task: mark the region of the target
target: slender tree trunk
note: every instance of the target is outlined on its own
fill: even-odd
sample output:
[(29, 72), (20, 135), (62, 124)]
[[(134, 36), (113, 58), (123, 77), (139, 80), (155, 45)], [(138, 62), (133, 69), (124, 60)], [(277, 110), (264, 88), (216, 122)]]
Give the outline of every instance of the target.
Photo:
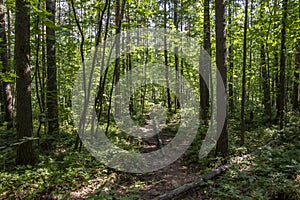
[[(298, 37), (297, 44), (297, 51), (295, 59), (295, 65), (294, 76), (293, 93), (292, 104), (293, 102), (293, 108), (295, 111), (299, 111), (299, 99), (298, 101), (299, 95), (299, 80), (300, 62), (300, 40)], [(300, 0), (299, 1), (299, 21), (300, 19)]]
[(246, 89), (246, 74), (247, 48), (247, 39), (248, 21), (248, 0), (246, 0), (245, 3), (245, 15), (244, 28), (244, 32), (243, 51), (243, 58), (242, 77), (242, 91), (241, 110), (241, 145), (243, 145), (245, 141), (245, 119), (245, 107)]
[[(175, 63), (176, 77), (176, 96), (174, 102), (175, 102), (175, 106), (174, 107), (176, 113), (176, 109), (180, 107), (178, 100), (177, 94), (178, 95), (180, 94), (179, 81), (179, 62), (178, 51), (178, 47), (175, 47), (174, 50), (175, 56), (174, 54), (175, 59)], [(177, 32), (178, 28), (178, 0), (174, 0), (174, 24)]]
[[(220, 118), (225, 118), (225, 122), (223, 128), (219, 122), (216, 129), (221, 133), (216, 147), (216, 153), (222, 155), (225, 159), (228, 155), (228, 138), (227, 125), (227, 121), (226, 112), (225, 114), (219, 111), (218, 112), (218, 108), (222, 108), (225, 104), (225, 109), (227, 105), (226, 88), (227, 80), (226, 57), (226, 38), (225, 25), (226, 27), (225, 18), (225, 4), (224, 0), (215, 0), (215, 4), (216, 8), (215, 7), (216, 19), (216, 61), (217, 67), (221, 75), (223, 81), (217, 80), (217, 120), (222, 119)], [(220, 89), (223, 83), (225, 88), (225, 93)]]
[[(105, 58), (104, 60), (105, 55), (106, 43), (104, 42), (103, 50), (102, 50), (101, 69), (100, 73), (101, 75), (99, 82), (99, 90), (96, 98), (98, 102), (97, 101), (98, 115), (98, 120), (100, 120), (101, 114), (102, 114), (104, 98), (103, 99), (105, 85), (107, 73), (108, 73), (108, 67), (104, 72)], [(110, 12), (111, 0), (107, 0), (101, 14), (100, 21), (102, 21), (98, 23), (102, 23), (103, 18), (106, 11), (107, 9), (106, 20), (106, 21), (104, 33), (104, 41), (106, 41), (108, 34), (108, 29), (110, 22)], [(101, 33), (100, 24), (99, 26), (99, 33)], [(75, 9), (74, 11), (73, 10), (75, 16)]]
[(264, 115), (267, 117), (268, 121), (270, 120), (272, 116), (271, 115), (271, 108), (270, 91), (270, 85), (268, 72), (266, 62), (266, 60), (265, 45), (261, 45), (261, 65), (262, 75), (263, 83), (262, 81), (263, 95)]
[(119, 99), (118, 95), (120, 94), (119, 80), (120, 74), (120, 42), (121, 24), (121, 18), (122, 18), (120, 10), (121, 9), (120, 0), (116, 0), (115, 15), (115, 21), (116, 29), (115, 29), (117, 37), (116, 38), (116, 52), (115, 71), (115, 97), (114, 104), (115, 114), (116, 116), (120, 116), (120, 106)]
[[(204, 77), (201, 76), (206, 76), (205, 80), (209, 80), (209, 78), (210, 72), (209, 74), (210, 69), (210, 65), (209, 65), (204, 73), (200, 75), (200, 99), (201, 111), (201, 115), (202, 119), (206, 122), (208, 118), (209, 102), (209, 93), (208, 86), (204, 81)], [(204, 0), (204, 45), (204, 49), (211, 57), (211, 50), (210, 31), (210, 8), (209, 3), (210, 5), (210, 0)]]
[[(5, 24), (5, 16), (3, 0), (0, 0), (0, 59), (2, 62), (2, 73), (5, 75), (10, 71), (8, 63), (8, 56), (7, 45), (6, 34), (5, 29), (6, 31)], [(2, 85), (4, 108), (4, 120), (8, 123), (7, 127), (9, 130), (12, 126), (13, 113), (13, 109), (12, 92), (11, 83), (7, 81), (2, 81)]]
[(295, 64), (294, 79), (295, 79), (293, 87), (293, 108), (295, 111), (299, 111), (299, 79), (300, 63), (300, 38), (299, 40), (298, 38), (297, 53), (295, 60)]
[[(44, 119), (45, 117), (43, 116), (44, 110), (44, 106), (43, 108), (42, 103), (43, 99), (41, 97), (40, 92), (42, 95), (44, 91), (43, 90), (41, 78), (40, 73), (40, 63), (39, 58), (41, 35), (39, 32), (35, 34), (35, 39), (37, 43), (35, 48), (35, 76), (34, 74), (35, 84), (36, 96), (38, 103), (40, 115), (39, 118), (39, 124), (37, 132), (37, 136), (40, 137), (40, 132), (42, 125), (43, 123), (44, 125)], [(38, 15), (35, 20), (35, 26), (36, 30), (39, 30), (40, 26), (40, 16)], [(39, 0), (38, 5), (38, 9), (40, 9), (40, 7), (41, 1)]]
[[(252, 46), (253, 42), (252, 38), (249, 42), (249, 46), (247, 43), (247, 52), (249, 52), (249, 62), (248, 67), (248, 69), (246, 64), (246, 71), (251, 74), (253, 73), (252, 70), (253, 72), (252, 65), (253, 57)], [(251, 79), (247, 80), (246, 78), (247, 86), (246, 92), (247, 90), (246, 98), (246, 102), (249, 102), (251, 97), (251, 102), (253, 99), (253, 93), (251, 89), (252, 85), (252, 83)], [(248, 27), (251, 26), (252, 26), (253, 20), (253, 0), (250, 0), (250, 16), (248, 16)], [(253, 112), (251, 109), (250, 114), (250, 118), (251, 118)], [(250, 121), (252, 120), (248, 120)], [(248, 10), (247, 11), (248, 13)]]
[[(108, 130), (110, 125), (111, 109), (113, 91), (114, 89), (114, 84), (116, 84), (116, 90), (118, 90), (118, 84), (117, 86), (119, 79), (118, 81), (120, 75), (120, 37), (118, 36), (117, 35), (116, 40), (117, 45), (116, 43), (116, 54), (117, 58), (116, 59), (116, 63), (118, 63), (118, 65), (115, 65), (113, 77), (112, 82), (113, 83), (110, 92), (109, 97), (109, 102), (107, 116), (107, 124), (105, 134), (108, 134)], [(117, 29), (117, 33), (121, 33), (121, 25), (122, 25), (121, 21), (121, 17), (122, 17), (124, 13), (125, 5), (126, 1), (123, 1), (122, 3), (122, 7), (120, 7), (120, 2), (118, 2), (120, 0), (116, 0), (118, 1), (116, 2), (118, 8), (116, 8), (117, 10), (116, 17), (119, 20), (117, 24), (118, 25)], [(116, 111), (116, 113), (117, 117), (120, 113), (117, 113), (120, 111)], [(116, 105), (118, 106), (118, 107), (114, 109), (119, 109), (119, 105)], [(116, 91), (117, 95), (119, 91)], [(121, 13), (120, 11), (121, 8)], [(119, 61), (117, 61), (118, 59)]]
[(233, 4), (234, 0), (230, 0), (230, 4), (228, 9), (229, 9), (228, 13), (229, 23), (228, 21), (230, 33), (230, 42), (228, 50), (229, 68), (229, 80), (228, 87), (229, 98), (228, 96), (229, 104), (229, 110), (231, 114), (233, 114), (234, 106), (234, 95), (233, 86), (234, 68), (233, 55), (234, 57), (233, 50), (233, 37), (232, 24), (232, 20)]
[(279, 117), (279, 107), (280, 101), (279, 99), (280, 95), (278, 95), (280, 91), (279, 82), (279, 56), (278, 52), (275, 52), (274, 58), (275, 72), (275, 78), (274, 82), (275, 82), (276, 93), (276, 97), (273, 98), (276, 98), (276, 108), (277, 112), (276, 117), (276, 121), (278, 121)]
[(164, 27), (165, 31), (164, 38), (164, 56), (165, 62), (164, 62), (166, 69), (166, 76), (165, 74), (166, 79), (167, 95), (167, 102), (169, 113), (171, 110), (171, 97), (169, 85), (169, 77), (168, 62), (168, 58), (167, 43), (166, 36), (167, 20), (167, 0), (164, 0)]
[(46, 99), (47, 111), (48, 129), (48, 133), (51, 134), (55, 134), (59, 132), (58, 108), (57, 85), (57, 73), (56, 64), (55, 35), (55, 29), (53, 28), (55, 24), (55, 8), (56, 10), (55, 0), (47, 0), (46, 3), (46, 10), (51, 14), (48, 18), (50, 22), (51, 20), (52, 26), (46, 26), (46, 32), (47, 38), (46, 36), (47, 54), (47, 92)]
[(286, 43), (285, 45), (286, 37), (286, 26), (287, 12), (287, 8), (288, 0), (283, 0), (283, 15), (282, 19), (281, 38), (281, 42), (280, 61), (279, 82), (278, 101), (278, 111), (280, 122), (280, 129), (284, 128), (283, 127), (284, 115), (285, 93), (285, 71), (286, 57), (285, 52), (286, 54)]
[(17, 148), (17, 152), (16, 163), (22, 165), (34, 165), (34, 155), (33, 144), (32, 140), (27, 140), (26, 138), (23, 142), (24, 137), (32, 137), (32, 133), (33, 129), (32, 124), (32, 116), (31, 93), (31, 80), (30, 57), (30, 27), (29, 4), (24, 0), (16, 0), (16, 8), (15, 35), (15, 61), (16, 73), (18, 77), (16, 81), (16, 89), (17, 94), (16, 98), (17, 104), (17, 131), (18, 139), (20, 143)]

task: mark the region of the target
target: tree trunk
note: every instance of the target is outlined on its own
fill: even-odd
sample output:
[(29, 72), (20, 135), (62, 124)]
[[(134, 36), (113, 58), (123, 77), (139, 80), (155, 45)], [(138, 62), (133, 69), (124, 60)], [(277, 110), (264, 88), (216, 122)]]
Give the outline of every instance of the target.
[(229, 23), (228, 21), (230, 33), (230, 42), (228, 50), (229, 68), (229, 80), (228, 87), (229, 98), (228, 96), (229, 104), (229, 110), (231, 114), (233, 114), (234, 106), (234, 97), (233, 84), (234, 70), (233, 55), (234, 57), (233, 50), (233, 43), (232, 38), (233, 40), (232, 33), (233, 35), (232, 28), (232, 22), (233, 4), (234, 0), (230, 0), (230, 4), (228, 9), (229, 9), (228, 13)]
[[(209, 73), (210, 69), (210, 65), (204, 70), (207, 70), (206, 73), (201, 74), (200, 77), (200, 99), (201, 111), (201, 115), (202, 119), (206, 122), (208, 118), (209, 100), (209, 94), (208, 85), (204, 82), (204, 78), (201, 76), (206, 76), (205, 80), (209, 80), (209, 77), (207, 77), (211, 74)], [(204, 44), (204, 48), (209, 55), (211, 56), (211, 50), (210, 31), (210, 8), (209, 3), (210, 5), (210, 0), (204, 0)]]
[(20, 143), (17, 148), (17, 152), (16, 163), (22, 165), (34, 165), (34, 155), (33, 144), (32, 140), (23, 139), (26, 137), (32, 137), (32, 133), (33, 129), (32, 124), (32, 116), (31, 93), (31, 80), (30, 57), (30, 27), (29, 4), (24, 0), (16, 0), (16, 5), (15, 38), (15, 61), (16, 73), (18, 77), (16, 80), (16, 89), (17, 94), (16, 98), (17, 104), (17, 114), (16, 118), (17, 122), (17, 131), (18, 139)]
[(265, 45), (261, 45), (261, 61), (262, 77), (263, 81), (262, 84), (263, 92), (263, 96), (264, 114), (266, 118), (267, 116), (268, 121), (272, 118), (271, 113), (271, 108), (270, 91), (270, 85), (268, 72), (267, 68), (266, 61)]
[[(227, 106), (226, 93), (227, 76), (226, 61), (226, 47), (225, 18), (225, 4), (224, 0), (216, 0), (215, 3), (216, 9), (215, 7), (216, 19), (216, 61), (217, 67), (221, 75), (222, 81), (217, 80), (217, 110), (225, 104), (225, 108)], [(227, 119), (226, 114), (224, 117), (222, 112), (217, 111), (217, 121), (221, 118), (225, 117), (225, 122), (223, 127), (218, 122), (217, 129), (221, 133), (216, 147), (216, 153), (222, 155), (225, 159), (228, 155), (228, 140), (227, 123)], [(225, 93), (220, 89), (223, 83), (225, 88)]]
[[(0, 59), (2, 63), (2, 72), (4, 75), (8, 75), (7, 74), (10, 70), (8, 63), (8, 56), (6, 35), (5, 28), (5, 16), (3, 0), (0, 0), (0, 51)], [(8, 81), (3, 81), (2, 84), (3, 97), (4, 107), (4, 120), (8, 123), (7, 127), (9, 130), (12, 126), (13, 112), (13, 105), (12, 96), (11, 83)]]
[(295, 64), (294, 79), (293, 94), (293, 108), (295, 111), (299, 111), (299, 91), (299, 79), (300, 63), (300, 39), (298, 39), (297, 52), (297, 54), (295, 60)]
[[(175, 63), (176, 77), (176, 96), (174, 102), (175, 102), (175, 106), (174, 107), (176, 113), (177, 108), (181, 108), (180, 107), (177, 95), (180, 95), (179, 80), (179, 62), (178, 51), (178, 47), (175, 47), (174, 50)], [(174, 0), (174, 23), (176, 30), (177, 32), (178, 30), (178, 23), (179, 25), (178, 18), (178, 0)]]
[[(295, 63), (294, 80), (293, 93), (292, 98), (293, 108), (295, 111), (299, 111), (299, 100), (298, 102), (299, 94), (299, 81), (300, 63), (300, 40), (298, 37), (297, 44), (297, 53), (295, 59)], [(300, 18), (300, 0), (299, 1), (299, 20)]]
[(248, 0), (246, 0), (245, 5), (245, 15), (244, 28), (244, 32), (243, 51), (243, 57), (242, 76), (242, 90), (241, 109), (241, 145), (243, 145), (245, 141), (245, 119), (245, 107), (246, 89), (246, 74), (247, 48), (247, 39), (248, 21)]
[(280, 129), (284, 128), (283, 127), (284, 114), (285, 94), (285, 67), (286, 59), (285, 55), (286, 51), (286, 47), (285, 43), (286, 37), (286, 26), (287, 12), (287, 8), (288, 0), (283, 0), (283, 15), (282, 19), (281, 38), (281, 43), (280, 60), (279, 79), (278, 101), (278, 111), (280, 122)]
[(46, 36), (47, 56), (47, 92), (46, 96), (48, 128), (48, 133), (51, 134), (55, 134), (59, 132), (58, 109), (57, 85), (57, 76), (56, 63), (55, 36), (55, 29), (53, 28), (55, 24), (55, 0), (47, 0), (46, 3), (46, 10), (51, 14), (48, 18), (49, 22), (50, 20), (52, 24), (52, 26), (46, 26), (46, 32), (47, 38)]
[(164, 0), (164, 27), (165, 31), (164, 38), (164, 58), (165, 62), (164, 62), (166, 69), (166, 73), (165, 75), (166, 79), (167, 101), (168, 109), (170, 113), (171, 110), (171, 97), (169, 85), (169, 76), (168, 63), (168, 59), (167, 42), (166, 36), (167, 20), (167, 0)]
[(115, 15), (115, 21), (116, 29), (115, 29), (117, 37), (116, 38), (116, 52), (115, 71), (115, 98), (114, 103), (115, 115), (116, 117), (120, 116), (120, 105), (119, 100), (120, 98), (118, 97), (120, 94), (119, 80), (120, 74), (120, 42), (121, 24), (121, 14), (120, 9), (121, 5), (120, 4), (120, 0), (116, 0)]

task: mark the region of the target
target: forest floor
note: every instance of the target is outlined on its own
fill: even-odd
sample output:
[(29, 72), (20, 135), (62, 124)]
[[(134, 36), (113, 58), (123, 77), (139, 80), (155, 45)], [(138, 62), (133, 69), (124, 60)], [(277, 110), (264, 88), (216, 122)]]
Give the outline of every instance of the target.
[[(211, 155), (204, 159), (198, 160), (199, 143), (194, 142), (185, 154), (172, 164), (164, 168), (154, 172), (143, 174), (132, 174), (115, 171), (106, 167), (93, 158), (84, 148), (80, 153), (73, 150), (74, 135), (62, 134), (58, 139), (55, 151), (51, 152), (38, 152), (38, 162), (36, 166), (14, 167), (15, 147), (15, 132), (2, 130), (0, 134), (1, 149), (0, 162), (1, 166), (0, 177), (0, 199), (124, 199), (151, 199), (184, 185), (198, 180), (202, 176), (223, 165), (222, 159)], [(262, 199), (300, 199), (300, 132), (299, 117), (288, 120), (285, 130), (280, 132), (276, 126), (266, 127), (259, 126), (250, 128), (246, 133), (246, 143), (242, 148), (238, 144), (239, 132), (235, 121), (230, 121), (230, 155), (229, 162), (230, 166), (227, 171), (211, 179), (203, 181), (200, 185), (172, 198), (175, 199)], [(170, 141), (176, 132), (176, 124), (171, 124), (162, 131), (161, 138), (164, 145)], [(157, 141), (153, 138), (141, 141), (141, 151), (151, 151), (159, 148)]]

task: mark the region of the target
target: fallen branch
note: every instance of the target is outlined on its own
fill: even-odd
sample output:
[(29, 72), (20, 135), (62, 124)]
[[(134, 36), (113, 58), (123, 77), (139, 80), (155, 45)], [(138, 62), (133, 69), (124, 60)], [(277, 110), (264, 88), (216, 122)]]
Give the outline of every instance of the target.
[(154, 198), (153, 200), (166, 200), (171, 199), (178, 195), (200, 186), (208, 180), (209, 180), (219, 175), (227, 170), (228, 170), (231, 165), (232, 164), (237, 163), (252, 155), (254, 155), (260, 151), (262, 149), (267, 146), (269, 146), (275, 143), (278, 138), (275, 139), (270, 141), (264, 145), (259, 148), (256, 149), (256, 150), (249, 154), (247, 154), (241, 157), (239, 156), (234, 158), (229, 161), (229, 164), (223, 165), (216, 169), (214, 169), (210, 172), (206, 174), (202, 175), (201, 175), (199, 179), (193, 182), (185, 184), (175, 189), (163, 194), (159, 196)]
[(197, 181), (190, 183), (185, 184), (175, 189), (157, 197), (152, 200), (165, 200), (170, 199), (182, 193), (186, 192), (191, 189), (201, 186), (202, 184), (208, 180), (209, 180), (224, 172), (228, 169), (230, 165), (228, 164), (227, 164), (215, 169), (208, 173), (201, 176)]

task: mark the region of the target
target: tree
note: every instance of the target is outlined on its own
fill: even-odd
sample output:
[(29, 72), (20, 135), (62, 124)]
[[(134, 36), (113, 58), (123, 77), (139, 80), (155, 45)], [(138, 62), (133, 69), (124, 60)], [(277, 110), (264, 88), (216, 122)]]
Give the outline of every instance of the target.
[[(178, 95), (180, 95), (179, 80), (179, 64), (178, 47), (175, 47), (174, 50), (174, 58), (176, 74), (176, 95)], [(176, 31), (178, 31), (179, 22), (178, 17), (178, 0), (174, 0), (174, 23)], [(179, 101), (177, 96), (175, 98), (175, 110), (176, 112), (177, 108), (180, 108)]]
[(164, 63), (166, 68), (164, 69), (166, 70), (165, 73), (166, 80), (167, 100), (168, 110), (170, 113), (171, 109), (171, 94), (169, 86), (169, 79), (168, 58), (167, 41), (166, 31), (167, 27), (167, 16), (168, 18), (167, 11), (167, 0), (164, 0), (164, 6), (163, 4), (164, 12), (164, 28), (165, 32), (164, 37)]
[[(209, 74), (208, 71), (200, 76), (200, 94), (201, 114), (202, 118), (205, 122), (208, 118), (209, 98), (209, 92), (208, 87), (204, 81), (203, 77), (201, 76), (209, 76), (210, 72)], [(211, 50), (210, 31), (210, 16), (209, 11), (210, 5), (209, 7), (210, 1), (211, 0), (204, 0), (204, 28), (203, 26), (204, 32), (204, 48), (211, 57)], [(207, 70), (211, 70), (209, 65)], [(209, 78), (207, 77), (206, 80), (209, 80)]]
[[(266, 50), (268, 46), (268, 44), (264, 44), (268, 42), (268, 32), (265, 36), (264, 31), (265, 30), (261, 30), (261, 33), (260, 38), (261, 36), (260, 44), (261, 42), (260, 49), (260, 59), (262, 82), (263, 96), (264, 116), (268, 119), (266, 120), (270, 121), (272, 117), (271, 108), (270, 89), (270, 79), (268, 71), (270, 69), (268, 69), (266, 54)], [(263, 19), (266, 14), (264, 11), (265, 10), (265, 6), (264, 1), (261, 1), (260, 4), (261, 4), (260, 13), (260, 17), (262, 20), (264, 24), (265, 21)]]
[[(226, 62), (226, 48), (225, 15), (225, 4), (224, 0), (215, 0), (215, 4), (216, 26), (216, 59), (217, 69), (219, 70), (222, 80), (223, 81), (217, 80), (217, 109), (221, 107), (225, 104), (225, 106), (227, 105), (226, 94), (227, 75)], [(221, 132), (216, 148), (216, 154), (220, 154), (224, 157), (228, 157), (228, 140), (227, 123), (226, 114), (225, 116), (217, 110), (217, 121), (221, 118), (225, 117), (225, 122), (223, 127), (218, 123), (217, 127), (219, 132)], [(220, 88), (223, 83), (225, 88), (225, 94)]]
[(117, 34), (116, 41), (116, 53), (115, 70), (114, 74), (115, 78), (115, 96), (116, 94), (115, 101), (115, 113), (117, 117), (120, 116), (120, 102), (119, 98), (120, 92), (119, 82), (120, 76), (120, 36), (119, 36), (121, 32), (121, 20), (122, 18), (120, 8), (121, 10), (120, 0), (116, 0), (115, 14), (116, 16), (115, 15), (116, 36)]
[(228, 8), (228, 22), (229, 28), (228, 28), (230, 32), (229, 39), (228, 57), (229, 63), (229, 75), (228, 92), (229, 110), (229, 111), (232, 115), (234, 107), (234, 98), (233, 83), (234, 73), (233, 50), (233, 29), (232, 25), (233, 11), (233, 4), (234, 0), (230, 0), (230, 4)]
[(48, 128), (48, 132), (49, 134), (53, 134), (58, 133), (59, 129), (58, 113), (57, 80), (56, 58), (55, 43), (55, 6), (55, 0), (47, 0), (46, 3), (46, 10), (50, 13), (52, 13), (48, 16), (48, 20), (51, 22), (46, 26), (46, 32), (47, 38), (46, 36), (47, 56), (47, 87), (46, 100), (47, 112)]
[(284, 114), (285, 96), (285, 74), (286, 54), (286, 28), (287, 12), (287, 8), (288, 0), (283, 0), (283, 14), (282, 19), (281, 36), (281, 40), (280, 59), (279, 80), (279, 84), (278, 97), (278, 114), (280, 121), (280, 129), (284, 128), (283, 127)]
[(246, 89), (246, 77), (247, 51), (247, 39), (248, 21), (248, 0), (246, 0), (245, 3), (245, 10), (244, 27), (243, 46), (243, 57), (242, 76), (242, 90), (241, 109), (241, 145), (245, 144), (244, 143), (245, 133), (245, 107)]
[[(293, 102), (293, 109), (299, 111), (299, 101), (298, 103), (299, 94), (298, 89), (299, 91), (299, 82), (300, 64), (300, 38), (298, 38), (297, 41), (297, 51), (295, 59), (295, 63), (294, 78), (293, 95), (292, 104)], [(300, 19), (300, 0), (299, 3), (299, 14), (298, 18)]]
[[(7, 74), (10, 70), (8, 64), (8, 58), (7, 43), (5, 30), (5, 16), (3, 0), (0, 0), (0, 59), (2, 63), (2, 72), (4, 76), (5, 76), (9, 75)], [(11, 88), (10, 77), (3, 77), (6, 79), (2, 79), (2, 90), (3, 94), (4, 110), (5, 115), (4, 120), (9, 123), (7, 127), (8, 129), (12, 127), (13, 112), (13, 108), (12, 93)]]
[(26, 0), (16, 0), (16, 8), (15, 31), (15, 61), (16, 73), (18, 77), (16, 80), (16, 89), (17, 113), (16, 117), (17, 123), (17, 132), (19, 143), (17, 150), (17, 154), (16, 163), (21, 165), (34, 164), (34, 157), (33, 142), (29, 139), (24, 137), (32, 137), (33, 126), (32, 125), (32, 116), (31, 93), (31, 80), (30, 57), (30, 27), (29, 4)]

